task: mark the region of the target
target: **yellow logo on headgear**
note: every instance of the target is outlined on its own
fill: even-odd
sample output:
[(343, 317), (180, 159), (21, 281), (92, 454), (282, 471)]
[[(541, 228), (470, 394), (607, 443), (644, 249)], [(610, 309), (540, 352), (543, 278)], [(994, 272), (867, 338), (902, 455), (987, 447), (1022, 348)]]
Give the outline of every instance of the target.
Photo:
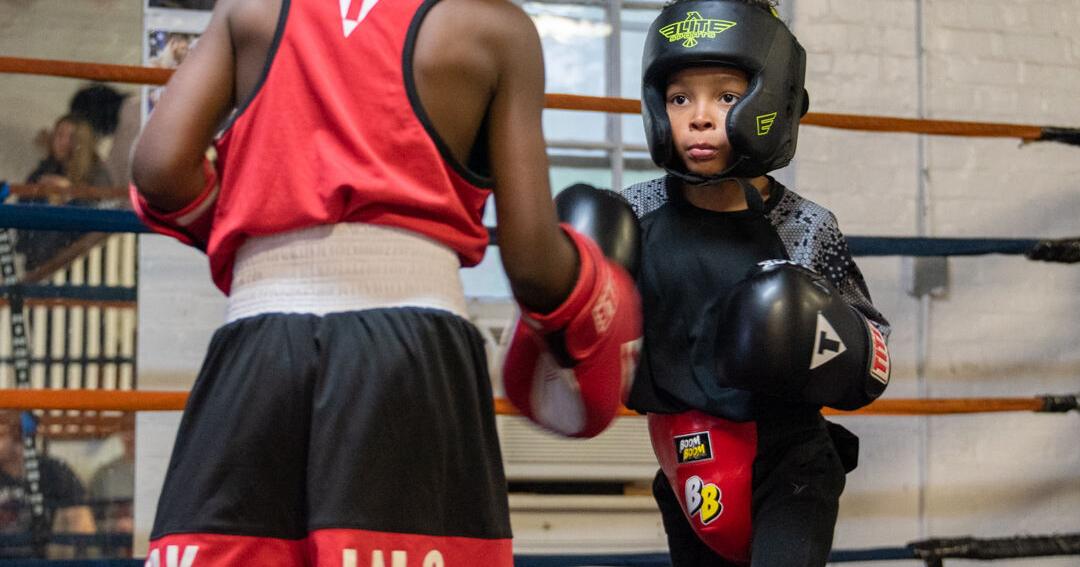
[(736, 25), (734, 21), (718, 19), (704, 19), (699, 12), (689, 11), (685, 20), (672, 23), (659, 29), (659, 33), (672, 42), (683, 40), (683, 47), (694, 47), (698, 43), (699, 38), (715, 39), (717, 35)]
[(767, 135), (770, 131), (774, 123), (777, 116), (777, 112), (767, 113), (756, 117), (757, 123), (757, 135), (762, 136)]

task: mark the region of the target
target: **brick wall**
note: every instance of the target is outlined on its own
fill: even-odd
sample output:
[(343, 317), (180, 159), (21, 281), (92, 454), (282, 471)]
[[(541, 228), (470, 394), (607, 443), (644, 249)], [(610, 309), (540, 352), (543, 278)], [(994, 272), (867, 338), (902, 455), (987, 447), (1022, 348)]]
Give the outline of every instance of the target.
[[(916, 117), (920, 114), (932, 118), (1080, 127), (1080, 108), (1074, 103), (1080, 84), (1080, 5), (1070, 0), (1030, 2), (983, 0), (793, 0), (793, 27), (808, 52), (808, 83), (812, 111)], [(1074, 449), (1078, 415), (1015, 414), (926, 418), (848, 418), (842, 421), (863, 437), (861, 466), (850, 477), (835, 541), (838, 547), (896, 545), (918, 537), (968, 535), (987, 537), (1075, 530), (1080, 496), (1080, 457)], [(1080, 193), (1075, 181), (1080, 170), (1080, 148), (1036, 143), (1021, 147), (1019, 141), (856, 133), (818, 128), (803, 128), (795, 176), (799, 191), (835, 211), (846, 234), (915, 235), (922, 225), (928, 235), (967, 237), (1028, 237), (1080, 235)], [(921, 302), (906, 294), (904, 259), (890, 258), (860, 260), (876, 302), (893, 322), (894, 381), (887, 395), (956, 397), (1019, 396), (1080, 391), (1080, 295), (1080, 271), (1077, 267), (1034, 263), (1015, 255), (949, 259), (949, 286), (946, 296)], [(920, 168), (925, 168), (924, 209), (919, 210)], [(926, 344), (924, 374), (918, 376), (919, 344)], [(1068, 560), (1046, 560), (1039, 565), (1067, 565)]]

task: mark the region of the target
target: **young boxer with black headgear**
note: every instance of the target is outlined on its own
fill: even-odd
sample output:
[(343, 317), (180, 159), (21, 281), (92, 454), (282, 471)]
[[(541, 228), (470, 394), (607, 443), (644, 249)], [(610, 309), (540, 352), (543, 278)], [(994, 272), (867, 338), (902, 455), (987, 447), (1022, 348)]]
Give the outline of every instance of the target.
[[(632, 359), (623, 353), (640, 338), (639, 300), (629, 273), (601, 252), (621, 249), (588, 237), (580, 213), (634, 217), (627, 205), (602, 199), (567, 216), (561, 228), (550, 190), (542, 130), (543, 64), (537, 29), (522, 9), (509, 2), (478, 0), (218, 0), (206, 32), (168, 84), (137, 145), (133, 162), (132, 204), (148, 226), (207, 252), (214, 282), (229, 296), (228, 323), (216, 332), (182, 420), (151, 535), (147, 566), (324, 565), (511, 566), (512, 560), (508, 506), (483, 340), (469, 320), (458, 269), (479, 263), (490, 241), (482, 219), (488, 196), (495, 193), (501, 259), (523, 314), (503, 373), (514, 399), (532, 419), (567, 436), (594, 436), (610, 422), (619, 406)], [(559, 387), (546, 388), (549, 371), (560, 375)], [(204, 156), (213, 143), (216, 163)]]
[(652, 157), (669, 175), (633, 186), (623, 192), (641, 220), (642, 248), (638, 278), (644, 314), (644, 345), (628, 404), (648, 417), (653, 447), (661, 466), (654, 483), (674, 566), (823, 566), (830, 551), (840, 494), (857, 457), (857, 437), (821, 418), (822, 405), (850, 410), (868, 404), (882, 393), (889, 379), (888, 323), (875, 308), (832, 213), (786, 188), (766, 174), (787, 164), (795, 153), (799, 122), (809, 106), (804, 86), (805, 52), (767, 0), (682, 0), (667, 5), (648, 30), (643, 57), (643, 118)]

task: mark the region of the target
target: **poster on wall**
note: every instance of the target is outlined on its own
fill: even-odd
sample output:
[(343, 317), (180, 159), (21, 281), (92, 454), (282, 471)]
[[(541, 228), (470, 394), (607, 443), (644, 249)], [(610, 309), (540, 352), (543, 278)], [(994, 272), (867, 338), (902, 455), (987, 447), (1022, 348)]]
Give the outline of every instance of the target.
[[(199, 37), (209, 23), (216, 0), (146, 0), (143, 23), (144, 34), (143, 51), (143, 64), (150, 67), (176, 69), (181, 64), (195, 46)], [(163, 87), (144, 87), (142, 99), (144, 103), (142, 107), (144, 119), (151, 112), (163, 92)]]
[[(194, 47), (200, 34), (157, 29), (147, 31), (147, 66), (159, 68), (174, 69), (180, 65)], [(164, 87), (153, 87), (148, 89), (146, 99), (146, 111), (148, 115), (159, 100)]]

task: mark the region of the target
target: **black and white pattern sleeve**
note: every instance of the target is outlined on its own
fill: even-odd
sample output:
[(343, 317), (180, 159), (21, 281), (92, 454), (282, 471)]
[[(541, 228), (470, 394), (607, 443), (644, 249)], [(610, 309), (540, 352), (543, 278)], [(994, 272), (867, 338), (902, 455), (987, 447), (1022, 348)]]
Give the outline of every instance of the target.
[(639, 219), (659, 208), (667, 202), (666, 177), (656, 179), (632, 185), (620, 193), (631, 205), (635, 214)]
[(842, 297), (868, 319), (887, 338), (891, 329), (888, 321), (874, 306), (864, 279), (850, 252), (846, 238), (840, 230), (835, 215), (824, 207), (803, 198), (788, 189), (779, 203), (769, 212), (769, 216), (790, 256), (790, 260), (807, 267), (826, 277), (830, 283), (840, 291)]

